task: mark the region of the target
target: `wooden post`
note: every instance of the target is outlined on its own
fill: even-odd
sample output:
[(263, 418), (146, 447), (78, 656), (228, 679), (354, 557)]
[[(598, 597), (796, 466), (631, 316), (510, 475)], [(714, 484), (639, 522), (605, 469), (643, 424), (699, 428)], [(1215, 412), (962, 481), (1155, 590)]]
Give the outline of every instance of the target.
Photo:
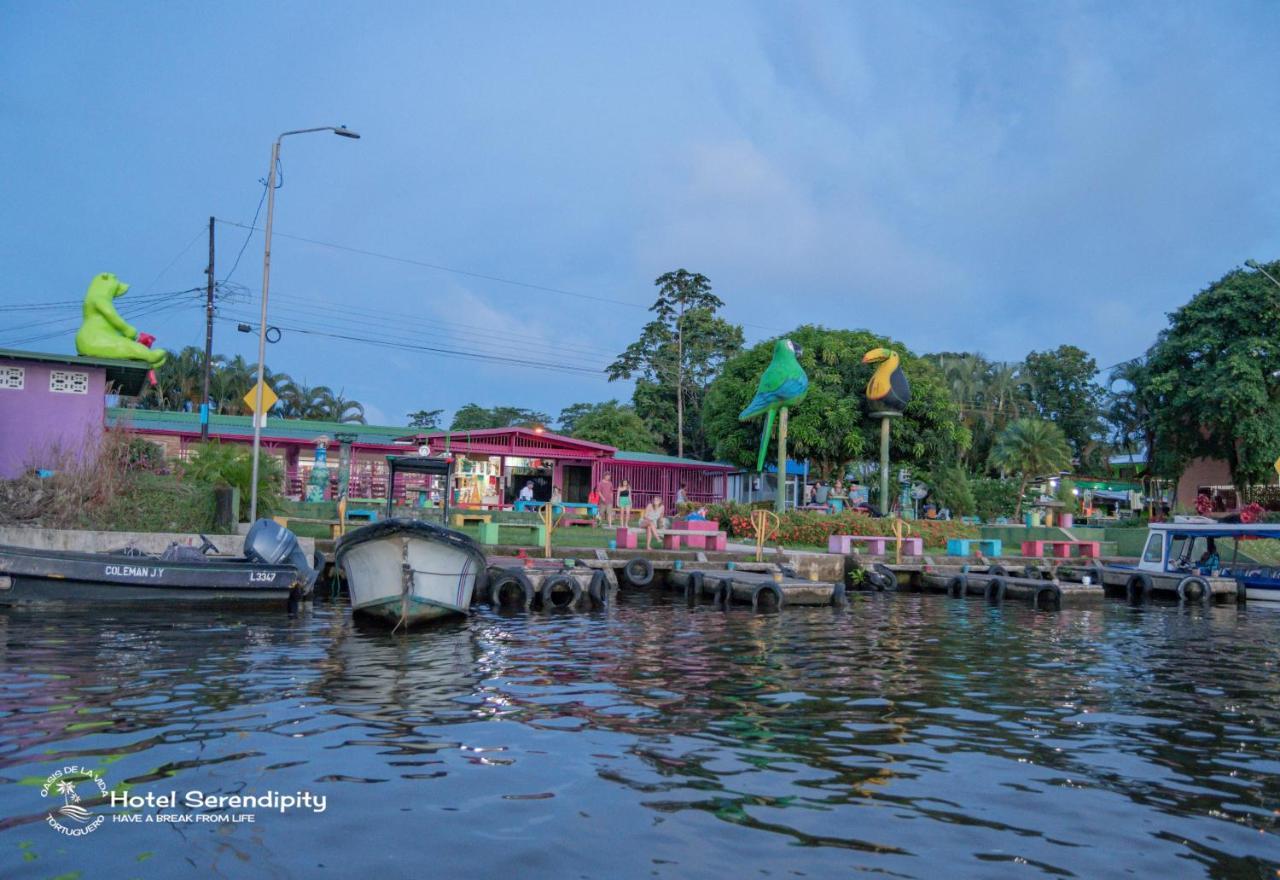
[(785, 512), (786, 470), (787, 453), (786, 452), (788, 421), (788, 407), (781, 407), (779, 411), (778, 442), (778, 479), (775, 503), (775, 511), (780, 515)]
[(215, 270), (215, 239), (214, 228), (215, 218), (211, 216), (209, 220), (209, 260), (207, 269), (206, 314), (206, 332), (201, 406), (199, 411), (201, 416), (201, 443), (207, 443), (209, 438), (209, 421), (211, 416), (209, 405), (214, 308)]
[(553, 519), (552, 504), (549, 499), (545, 504), (544, 509), (544, 520), (545, 524), (544, 533), (545, 537), (544, 558), (551, 559), (551, 548), (553, 527)]

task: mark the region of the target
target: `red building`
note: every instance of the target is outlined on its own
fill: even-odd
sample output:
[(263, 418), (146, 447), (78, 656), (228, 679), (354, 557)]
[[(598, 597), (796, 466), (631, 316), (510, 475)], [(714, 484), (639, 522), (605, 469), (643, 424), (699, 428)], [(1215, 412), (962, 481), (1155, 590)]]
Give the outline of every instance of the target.
[[(536, 499), (547, 500), (553, 487), (559, 487), (564, 501), (585, 501), (591, 489), (607, 472), (616, 487), (625, 479), (633, 489), (633, 506), (642, 507), (656, 493), (670, 509), (683, 482), (690, 502), (710, 503), (725, 499), (731, 466), (653, 454), (619, 451), (613, 447), (528, 428), (507, 428), (414, 435), (409, 428), (269, 418), (260, 438), (263, 450), (279, 457), (286, 475), (286, 495), (300, 499), (315, 461), (317, 440), (327, 438), (330, 496), (336, 495), (341, 444), (348, 445), (351, 464), (349, 495), (354, 498), (387, 499), (387, 455), (411, 454), (425, 446), (430, 453), (454, 455), (454, 504), (497, 507), (511, 505), (526, 482), (533, 482)], [(198, 413), (108, 408), (107, 422), (138, 433), (163, 446), (168, 458), (184, 461), (201, 442)], [(253, 429), (250, 416), (211, 415), (210, 439), (251, 445)], [(395, 486), (396, 501), (401, 502), (424, 481), (410, 474)]]

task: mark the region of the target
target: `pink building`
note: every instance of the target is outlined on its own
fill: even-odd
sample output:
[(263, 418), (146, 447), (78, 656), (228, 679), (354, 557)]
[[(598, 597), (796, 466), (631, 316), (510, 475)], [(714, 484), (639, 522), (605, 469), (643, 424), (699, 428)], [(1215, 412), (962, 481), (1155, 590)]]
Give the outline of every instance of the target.
[(138, 394), (146, 380), (148, 368), (135, 362), (0, 349), (0, 479), (12, 479), (29, 470), (55, 470), (95, 450), (104, 425), (107, 393)]

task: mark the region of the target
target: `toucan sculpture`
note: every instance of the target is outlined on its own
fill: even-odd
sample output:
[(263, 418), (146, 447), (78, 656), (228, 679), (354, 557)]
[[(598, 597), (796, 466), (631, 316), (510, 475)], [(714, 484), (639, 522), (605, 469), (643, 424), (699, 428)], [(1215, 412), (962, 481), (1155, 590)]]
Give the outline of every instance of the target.
[(759, 450), (757, 470), (763, 471), (765, 458), (776, 412), (782, 408), (796, 405), (802, 400), (807, 392), (809, 380), (797, 359), (801, 349), (786, 338), (776, 341), (772, 360), (760, 378), (755, 396), (739, 416), (742, 422), (763, 413), (767, 413)]
[(866, 386), (866, 397), (877, 411), (903, 412), (911, 400), (910, 384), (899, 365), (900, 361), (898, 354), (888, 348), (877, 348), (867, 352), (862, 359), (862, 363), (881, 363)]

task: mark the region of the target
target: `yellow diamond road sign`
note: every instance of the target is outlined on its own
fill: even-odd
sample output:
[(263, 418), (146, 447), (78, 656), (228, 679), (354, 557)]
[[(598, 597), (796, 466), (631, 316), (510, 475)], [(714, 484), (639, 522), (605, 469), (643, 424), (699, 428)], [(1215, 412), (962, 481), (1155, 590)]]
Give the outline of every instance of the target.
[(1273, 465), (1278, 474), (1280, 474), (1280, 459), (1279, 457)]
[[(262, 384), (262, 393), (263, 413), (265, 414), (278, 400), (277, 396), (269, 385), (264, 382)], [(248, 409), (253, 412), (255, 408), (257, 393), (257, 385), (248, 391), (243, 399)]]

